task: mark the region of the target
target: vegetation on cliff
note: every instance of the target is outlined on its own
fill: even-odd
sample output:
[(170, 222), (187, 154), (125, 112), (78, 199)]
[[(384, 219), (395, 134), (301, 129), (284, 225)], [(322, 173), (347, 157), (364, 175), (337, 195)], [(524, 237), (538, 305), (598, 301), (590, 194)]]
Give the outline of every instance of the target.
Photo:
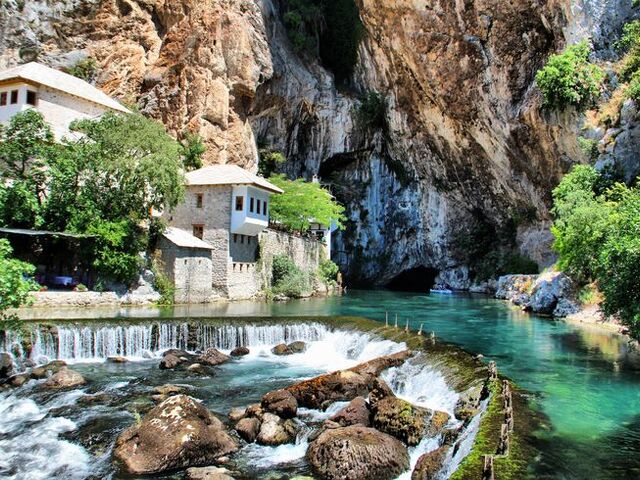
[(624, 33), (619, 45), (622, 51), (626, 53), (622, 61), (622, 68), (620, 73), (622, 80), (628, 83), (626, 91), (627, 96), (637, 101), (640, 101), (640, 20), (636, 20), (626, 25), (624, 29)]
[(51, 130), (37, 111), (29, 110), (15, 116), (0, 136), (0, 169), (3, 180), (0, 184), (0, 225), (93, 235), (96, 239), (93, 254), (93, 265), (103, 278), (129, 282), (138, 271), (140, 262), (138, 253), (146, 248), (148, 237), (142, 223), (149, 220), (150, 210), (175, 206), (183, 196), (180, 145), (168, 135), (161, 124), (148, 120), (138, 114), (122, 115), (106, 114), (98, 120), (83, 120), (72, 125), (80, 135), (78, 140), (65, 139), (54, 143)]
[(358, 57), (358, 48), (364, 32), (364, 28), (360, 20), (358, 8), (353, 0), (336, 0), (328, 1), (306, 0), (288, 0), (283, 3), (283, 19), (289, 38), (296, 53), (318, 56), (324, 66), (334, 73), (337, 85), (346, 84), (353, 73)]
[(632, 335), (636, 337), (640, 336), (640, 279), (638, 267), (640, 263), (640, 189), (628, 187), (597, 171), (593, 167), (581, 165), (574, 168), (553, 192), (555, 221), (552, 230), (556, 240), (554, 245), (560, 256), (559, 266), (584, 285), (595, 280), (604, 297), (603, 307), (605, 314), (618, 316), (623, 323), (628, 326)]
[(602, 83), (604, 79), (604, 73), (602, 69), (589, 61), (590, 45), (584, 41), (568, 47), (561, 53), (550, 57), (546, 65), (536, 74), (536, 82), (543, 95), (545, 106), (549, 108), (562, 109), (572, 106), (580, 110), (585, 110), (593, 106), (599, 97)]

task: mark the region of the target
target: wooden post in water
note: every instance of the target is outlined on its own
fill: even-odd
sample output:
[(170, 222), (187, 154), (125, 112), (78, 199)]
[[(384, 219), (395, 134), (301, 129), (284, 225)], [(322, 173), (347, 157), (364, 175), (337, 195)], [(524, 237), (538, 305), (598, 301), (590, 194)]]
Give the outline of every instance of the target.
[(395, 327), (397, 330), (398, 326), (398, 316), (396, 313), (395, 318)]
[(388, 311), (385, 311), (385, 328), (388, 328), (389, 325), (388, 320)]
[(422, 336), (423, 334), (423, 325), (421, 322), (420, 327), (418, 333), (419, 336)]
[(409, 331), (409, 322), (407, 318), (405, 328), (405, 332), (408, 333)]
[(482, 480), (494, 480), (495, 478), (494, 474), (493, 461), (494, 460), (493, 455), (484, 455), (484, 465), (483, 469)]
[(497, 365), (495, 361), (490, 361), (488, 365), (488, 369), (489, 379), (492, 380), (496, 380), (498, 377), (498, 372)]

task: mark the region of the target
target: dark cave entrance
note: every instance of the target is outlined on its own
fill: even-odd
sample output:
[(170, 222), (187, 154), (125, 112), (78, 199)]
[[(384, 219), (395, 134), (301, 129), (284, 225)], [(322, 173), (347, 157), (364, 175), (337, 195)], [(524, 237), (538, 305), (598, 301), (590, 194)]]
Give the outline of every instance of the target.
[(434, 285), (437, 276), (439, 272), (435, 269), (421, 266), (404, 271), (392, 279), (386, 286), (388, 289), (396, 291), (413, 292), (428, 293)]

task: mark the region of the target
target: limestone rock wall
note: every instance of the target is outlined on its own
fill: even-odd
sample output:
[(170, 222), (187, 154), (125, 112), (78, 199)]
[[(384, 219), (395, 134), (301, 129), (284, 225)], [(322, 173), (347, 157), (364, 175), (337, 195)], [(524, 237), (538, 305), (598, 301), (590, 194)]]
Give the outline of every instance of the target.
[[(258, 143), (283, 151), (289, 159), (282, 169), (293, 176), (318, 176), (347, 207), (347, 229), (336, 236), (335, 257), (350, 279), (368, 284), (384, 284), (403, 271), (420, 266), (439, 270), (442, 278), (468, 278), (462, 275), (470, 259), (457, 242), (480, 221), (499, 229), (523, 211), (534, 214), (517, 232), (524, 253), (531, 251), (540, 263), (548, 263), (548, 251), (530, 243), (548, 225), (550, 192), (564, 171), (581, 158), (575, 138), (580, 120), (574, 115), (542, 115), (533, 77), (548, 55), (567, 43), (591, 36), (600, 56), (611, 55), (611, 41), (631, 14), (628, 0), (479, 0), (472, 2), (441, 0), (356, 0), (366, 32), (351, 89), (337, 90), (332, 75), (315, 60), (294, 55), (280, 19), (278, 0), (64, 0), (60, 2), (6, 0), (0, 7), (0, 66), (33, 59), (57, 66), (69, 66), (86, 55), (98, 60), (97, 84), (119, 99), (137, 104), (143, 113), (163, 121), (177, 137), (189, 130), (200, 132), (209, 147), (207, 161), (256, 167)], [(363, 91), (378, 90), (385, 99), (385, 128), (364, 128), (356, 114)]]

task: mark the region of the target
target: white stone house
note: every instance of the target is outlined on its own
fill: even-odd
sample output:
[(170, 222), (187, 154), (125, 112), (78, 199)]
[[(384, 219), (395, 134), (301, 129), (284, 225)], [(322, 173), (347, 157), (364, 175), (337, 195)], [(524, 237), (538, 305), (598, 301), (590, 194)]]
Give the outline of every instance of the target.
[[(262, 178), (234, 165), (214, 165), (187, 173), (185, 199), (174, 211), (163, 215), (173, 232), (177, 230), (210, 246), (211, 252), (211, 276), (209, 284), (212, 298), (216, 296), (233, 299), (250, 298), (262, 289), (261, 277), (256, 270), (259, 257), (259, 235), (269, 226), (269, 203), (271, 195), (282, 193), (281, 189)], [(184, 275), (173, 275), (172, 279), (178, 291), (184, 290), (187, 279)], [(171, 235), (164, 234), (165, 240), (172, 241)], [(199, 285), (195, 289), (200, 291), (207, 286)]]
[(100, 90), (84, 80), (35, 62), (31, 62), (0, 72), (0, 124), (7, 124), (13, 116), (28, 109), (34, 108), (42, 114), (46, 122), (50, 125), (57, 140), (73, 136), (68, 127), (75, 120), (98, 118), (108, 111), (126, 113), (130, 111)]

